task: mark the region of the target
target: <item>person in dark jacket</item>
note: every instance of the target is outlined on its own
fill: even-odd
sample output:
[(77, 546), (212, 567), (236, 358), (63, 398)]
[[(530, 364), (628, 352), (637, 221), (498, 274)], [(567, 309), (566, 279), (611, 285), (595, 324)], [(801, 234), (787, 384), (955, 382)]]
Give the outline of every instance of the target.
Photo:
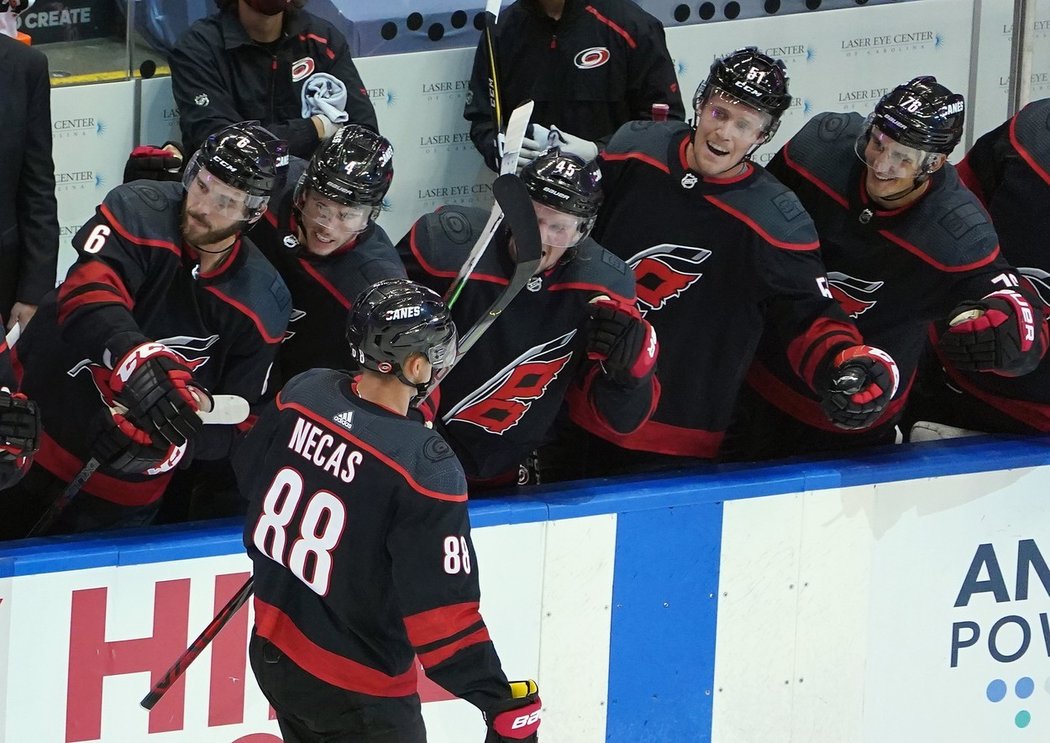
[[(684, 110), (674, 66), (667, 48), (662, 24), (629, 0), (518, 0), (501, 12), (496, 28), (495, 41), (503, 120), (501, 128), (515, 107), (529, 98), (536, 103), (532, 121), (537, 125), (524, 144), (522, 154), (526, 163), (547, 148), (547, 134), (554, 125), (560, 131), (553, 139), (563, 153), (590, 160), (620, 126), (630, 120), (651, 118), (653, 104), (666, 104), (670, 119), (684, 120)], [(483, 36), (476, 52), (464, 117), (471, 123), (470, 136), (489, 168), (498, 169), (495, 121), (489, 91), (489, 66), (486, 42)]]
[(173, 96), (179, 109), (182, 143), (169, 142), (160, 147), (147, 145), (135, 148), (127, 164), (124, 183), (137, 179), (178, 180), (183, 153), (193, 153), (210, 134), (239, 121), (257, 120), (276, 136), (288, 142), (289, 154), (309, 160), (320, 141), (331, 136), (342, 123), (358, 123), (378, 131), (376, 116), (343, 34), (330, 23), (301, 9), (306, 0), (216, 0), (219, 12), (195, 22), (178, 41), (170, 57)]
[(0, 313), (7, 318), (9, 328), (17, 322), (23, 327), (33, 315), (42, 297), (55, 286), (59, 235), (52, 149), (50, 93), (48, 62), (44, 54), (0, 33), (0, 88), (5, 103), (0, 107), (0, 162), (4, 163), (0, 171)]

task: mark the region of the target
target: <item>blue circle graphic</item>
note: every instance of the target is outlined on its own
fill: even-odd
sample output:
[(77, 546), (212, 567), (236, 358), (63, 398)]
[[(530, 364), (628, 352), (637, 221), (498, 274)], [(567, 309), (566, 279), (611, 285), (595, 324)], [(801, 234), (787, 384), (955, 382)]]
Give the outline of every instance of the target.
[(994, 703), (1000, 702), (1005, 698), (1007, 691), (1007, 684), (1001, 679), (993, 679), (988, 685), (986, 691), (986, 695), (989, 700)]
[(1022, 677), (1015, 683), (1015, 692), (1017, 697), (1021, 699), (1026, 699), (1034, 693), (1035, 684), (1033, 679), (1029, 677)]
[(1018, 728), (1025, 728), (1031, 723), (1031, 715), (1027, 710), (1022, 710), (1015, 715), (1015, 723)]

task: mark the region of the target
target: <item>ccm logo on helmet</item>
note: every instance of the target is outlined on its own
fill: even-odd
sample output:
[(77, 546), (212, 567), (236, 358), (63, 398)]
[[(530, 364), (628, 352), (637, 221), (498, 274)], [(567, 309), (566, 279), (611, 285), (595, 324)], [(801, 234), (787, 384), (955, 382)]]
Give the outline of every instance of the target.
[(384, 320), (391, 321), (411, 318), (421, 315), (421, 308), (417, 306), (397, 308), (387, 311), (384, 316)]
[(577, 68), (585, 70), (600, 67), (609, 61), (611, 55), (607, 47), (591, 47), (581, 51), (574, 57), (574, 63)]

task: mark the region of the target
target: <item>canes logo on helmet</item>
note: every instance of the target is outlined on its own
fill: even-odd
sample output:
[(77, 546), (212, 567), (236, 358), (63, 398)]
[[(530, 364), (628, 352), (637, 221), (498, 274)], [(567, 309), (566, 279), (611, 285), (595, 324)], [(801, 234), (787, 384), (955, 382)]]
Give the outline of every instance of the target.
[(542, 397), (551, 383), (557, 378), (571, 358), (573, 352), (566, 348), (577, 332), (573, 330), (557, 338), (529, 349), (494, 375), (477, 389), (453, 407), (443, 418), (444, 423), (460, 422), (475, 425), (494, 435), (502, 435), (519, 423), (535, 401)]
[(856, 278), (840, 272), (828, 272), (828, 283), (832, 296), (848, 316), (855, 319), (869, 310), (877, 303), (876, 299), (864, 299), (868, 295), (874, 295), (885, 283), (881, 281), (868, 281)]
[(634, 271), (638, 303), (643, 316), (648, 312), (662, 309), (667, 302), (679, 296), (703, 276), (698, 267), (711, 255), (711, 250), (690, 246), (664, 243), (647, 249), (629, 259), (626, 264)]
[[(205, 338), (182, 336), (156, 339), (156, 343), (162, 344), (182, 359), (187, 366), (195, 372), (206, 364), (212, 358), (206, 351), (219, 340), (219, 335), (212, 335)], [(86, 369), (90, 374), (102, 400), (108, 407), (114, 403), (110, 386), (111, 370), (85, 358), (67, 371), (67, 375), (73, 378)]]
[(593, 69), (604, 65), (610, 60), (611, 56), (609, 49), (605, 47), (592, 47), (583, 50), (576, 54), (574, 60), (574, 65), (581, 70)]

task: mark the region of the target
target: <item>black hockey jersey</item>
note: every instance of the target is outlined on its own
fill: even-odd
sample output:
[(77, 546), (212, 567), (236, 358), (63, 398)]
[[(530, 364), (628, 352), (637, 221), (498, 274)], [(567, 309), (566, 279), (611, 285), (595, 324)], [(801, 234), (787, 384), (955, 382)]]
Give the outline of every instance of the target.
[(480, 593), (476, 555), (471, 539), (464, 474), (449, 446), (434, 430), (356, 396), (350, 376), (329, 370), (311, 370), (289, 381), (234, 452), (233, 462), (241, 493), (250, 499), (243, 539), (254, 565), (256, 632), (277, 646), (302, 669), (328, 683), (358, 693), (384, 697), (408, 696), (416, 692), (416, 654), (432, 681), (485, 710), (507, 695), (507, 682), (479, 609)]
[[(576, 247), (574, 257), (533, 278), (457, 366), (442, 380), (439, 390), (438, 419), (471, 480), (497, 479), (518, 468), (530, 452), (548, 440), (553, 422), (572, 385), (572, 396), (579, 398), (579, 424), (601, 437), (632, 431), (647, 417), (659, 392), (651, 376), (634, 387), (620, 387), (604, 377), (597, 364), (586, 359), (584, 330), (589, 300), (603, 294), (621, 302), (634, 303), (633, 282), (624, 263), (589, 238)], [(411, 278), (443, 294), (457, 274), (488, 217), (481, 209), (447, 206), (421, 218), (397, 246)], [(475, 324), (506, 286), (513, 269), (507, 248), (507, 232), (499, 230), (451, 309), (461, 336)]]
[[(619, 126), (632, 119), (650, 119), (652, 103), (667, 103), (671, 119), (683, 120), (685, 113), (673, 62), (668, 51), (661, 22), (630, 0), (566, 0), (560, 19), (555, 21), (542, 10), (538, 0), (519, 0), (502, 11), (494, 34), (504, 119), (517, 106), (530, 99), (536, 103), (531, 121), (547, 126), (553, 124), (571, 134), (593, 141), (607, 141)], [(489, 67), (484, 36), (476, 52), (464, 117), (471, 122), (470, 137), (491, 168), (496, 170), (495, 129), (488, 85)]]
[(280, 273), (291, 293), (293, 307), (286, 337), (278, 355), (280, 380), (273, 388), (279, 388), (280, 383), (310, 368), (354, 369), (355, 365), (344, 337), (348, 313), (354, 299), (367, 287), (380, 280), (405, 276), (405, 270), (388, 236), (378, 225), (372, 224), (360, 235), (354, 244), (326, 256), (313, 255), (299, 245), (296, 236), (298, 232), (292, 207), (293, 193), (306, 164), (303, 160), (292, 158), (286, 184), (270, 201), (270, 208), (248, 233), (250, 237)]
[(606, 196), (594, 236), (633, 268), (639, 304), (661, 341), (660, 402), (652, 418), (635, 432), (616, 441), (624, 448), (697, 458), (712, 458), (717, 454), (732, 415), (733, 405), (764, 328), (768, 328), (788, 352), (784, 362), (809, 385), (828, 363), (834, 350), (860, 342), (858, 333), (829, 295), (814, 225), (794, 195), (761, 168), (749, 163), (740, 176), (708, 180), (688, 168), (686, 153), (694, 130), (682, 123), (631, 122), (620, 129), (599, 159)]
[[(898, 365), (902, 383), (875, 426), (889, 422), (901, 412), (912, 384), (930, 323), (945, 318), (962, 300), (977, 299), (997, 290), (1011, 287), (1017, 274), (1000, 255), (996, 233), (977, 199), (961, 184), (953, 167), (947, 163), (931, 177), (929, 189), (919, 200), (903, 208), (883, 210), (870, 200), (864, 187), (865, 165), (853, 151), (864, 121), (859, 114), (820, 113), (779, 151), (768, 169), (796, 193), (817, 226), (832, 293), (863, 334), (865, 342), (889, 352)], [(770, 403), (808, 425), (830, 431), (840, 431), (822, 415), (818, 399), (792, 379), (774, 351), (763, 349), (748, 381)]]
[[(184, 358), (197, 380), (210, 392), (240, 395), (253, 404), (263, 396), (274, 357), (286, 328), (290, 304), (287, 288), (276, 271), (247, 239), (238, 240), (224, 264), (204, 275), (181, 238), (180, 219), (183, 200), (182, 183), (139, 181), (114, 188), (72, 241), (79, 256), (60, 287), (47, 296), (16, 347), (22, 371), (21, 387), (42, 409), (44, 433), (36, 463), (61, 478), (72, 479), (86, 462), (93, 444), (87, 438), (88, 423), (104, 406), (101, 390), (106, 389), (111, 367), (129, 350), (149, 340), (160, 342)], [(82, 489), (102, 499), (128, 506), (144, 505), (160, 497), (171, 474), (113, 476), (102, 467)], [(206, 426), (194, 452), (204, 458), (224, 457), (234, 431), (232, 426)]]
[[(1050, 256), (1046, 251), (1045, 236), (1050, 235), (1050, 168), (1050, 98), (1031, 103), (1003, 125), (979, 138), (958, 167), (960, 177), (986, 205), (998, 235), (1003, 255), (1031, 285), (1045, 303), (1050, 304)], [(955, 385), (1036, 431), (1050, 432), (1050, 362), (1045, 357), (1034, 371), (1018, 378), (946, 369)]]

